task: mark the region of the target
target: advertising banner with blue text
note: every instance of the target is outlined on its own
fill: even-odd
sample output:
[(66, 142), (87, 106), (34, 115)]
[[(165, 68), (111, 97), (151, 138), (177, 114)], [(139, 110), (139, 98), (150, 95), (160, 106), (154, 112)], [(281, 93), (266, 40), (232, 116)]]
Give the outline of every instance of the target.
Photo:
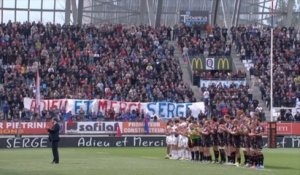
[(186, 25), (191, 26), (196, 24), (197, 25), (207, 25), (209, 21), (209, 11), (189, 11), (181, 10), (180, 13), (180, 22), (184, 23)]
[[(185, 116), (188, 108), (192, 111), (192, 116), (197, 117), (200, 111), (204, 111), (204, 102), (184, 103), (160, 102), (146, 102), (148, 103), (140, 102), (134, 102), (114, 101), (102, 99), (85, 100), (81, 99), (52, 99), (50, 100), (41, 100), (41, 110), (63, 109), (67, 112), (71, 112), (73, 114), (78, 114), (80, 109), (84, 110), (85, 113), (90, 112), (101, 112), (105, 114), (108, 110), (113, 109), (117, 113), (122, 113), (134, 110), (146, 113), (150, 115), (156, 114), (162, 119), (167, 118), (171, 118), (181, 116)], [(35, 99), (28, 98), (24, 98), (24, 108), (33, 112), (35, 108)]]
[(220, 86), (226, 86), (228, 87), (234, 84), (235, 86), (239, 86), (241, 85), (246, 86), (247, 82), (246, 80), (205, 80), (201, 79), (199, 83), (201, 88), (204, 87), (208, 87), (212, 85), (218, 86), (222, 85)]

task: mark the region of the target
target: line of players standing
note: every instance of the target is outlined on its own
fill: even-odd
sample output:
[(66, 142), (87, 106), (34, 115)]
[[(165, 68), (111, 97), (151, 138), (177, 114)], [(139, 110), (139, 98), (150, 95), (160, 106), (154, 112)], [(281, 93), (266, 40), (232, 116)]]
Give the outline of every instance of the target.
[[(166, 158), (173, 159), (199, 161), (206, 163), (210, 162), (224, 164), (240, 166), (241, 164), (241, 151), (243, 151), (244, 159), (244, 165), (248, 167), (257, 168), (264, 168), (264, 156), (262, 152), (263, 142), (262, 135), (264, 131), (264, 128), (261, 124), (259, 119), (255, 116), (251, 118), (246, 116), (242, 112), (238, 116), (234, 117), (227, 115), (220, 119), (215, 118), (211, 119), (207, 119), (199, 122), (192, 117), (187, 118), (181, 118), (173, 120), (169, 120), (167, 124), (166, 138), (167, 146), (167, 154)], [(214, 155), (214, 160), (212, 160), (212, 150)]]

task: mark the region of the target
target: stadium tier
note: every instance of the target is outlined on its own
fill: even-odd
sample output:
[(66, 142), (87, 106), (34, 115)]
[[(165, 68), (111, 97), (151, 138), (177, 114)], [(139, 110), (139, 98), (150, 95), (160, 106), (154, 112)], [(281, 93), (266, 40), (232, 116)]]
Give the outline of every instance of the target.
[[(156, 29), (146, 26), (131, 27), (120, 25), (104, 25), (99, 28), (88, 26), (80, 27), (76, 26), (58, 25), (35, 23), (9, 23), (1, 25), (2, 34), (1, 39), (1, 82), (5, 84), (1, 92), (1, 103), (3, 107), (4, 118), (17, 119), (19, 114), (19, 110), (23, 108), (23, 97), (30, 97), (35, 98), (36, 92), (36, 73), (38, 69), (41, 81), (40, 94), (42, 99), (61, 99), (65, 98), (82, 99), (104, 99), (129, 102), (134, 101), (146, 102), (155, 101), (180, 102), (195, 102), (191, 88), (182, 81), (182, 73), (178, 62), (174, 57), (174, 47), (169, 45), (167, 40), (170, 36), (169, 28), (163, 27)], [(47, 111), (43, 109), (41, 117), (37, 120), (50, 119), (53, 115), (69, 112), (52, 109)], [(25, 112), (21, 118), (32, 118), (30, 113)], [(85, 120), (83, 116), (76, 119)], [(90, 115), (85, 117), (90, 119)]]

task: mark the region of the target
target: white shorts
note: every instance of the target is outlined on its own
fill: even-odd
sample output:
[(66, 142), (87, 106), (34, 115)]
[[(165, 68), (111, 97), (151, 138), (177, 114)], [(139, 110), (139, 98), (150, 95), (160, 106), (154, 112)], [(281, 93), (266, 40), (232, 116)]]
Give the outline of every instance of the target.
[(172, 143), (172, 136), (170, 135), (168, 136), (166, 136), (166, 143), (167, 145), (171, 145)]
[(188, 148), (188, 138), (186, 136), (180, 135), (179, 134), (178, 141), (178, 147)]
[(167, 141), (168, 143), (166, 144), (170, 143), (170, 145), (177, 145), (178, 143), (178, 137), (175, 137), (175, 135), (171, 135), (171, 137), (170, 135), (168, 139), (167, 137)]

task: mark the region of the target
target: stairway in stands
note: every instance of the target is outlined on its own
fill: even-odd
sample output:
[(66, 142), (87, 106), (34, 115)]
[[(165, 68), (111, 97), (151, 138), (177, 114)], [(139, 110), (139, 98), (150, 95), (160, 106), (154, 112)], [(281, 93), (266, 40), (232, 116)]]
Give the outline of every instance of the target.
[(270, 121), (270, 111), (266, 104), (264, 100), (261, 99), (261, 94), (259, 89), (259, 85), (258, 78), (255, 77), (250, 79), (250, 75), (249, 72), (243, 63), (240, 59), (240, 58), (237, 54), (233, 45), (232, 49), (232, 53), (231, 55), (233, 62), (234, 66), (233, 66), (236, 71), (239, 70), (247, 72), (247, 81), (250, 86), (252, 90), (253, 95), (253, 99), (255, 99), (259, 101), (259, 106), (262, 107), (265, 113), (266, 119), (268, 121)]
[(201, 101), (202, 95), (202, 94), (199, 87), (193, 85), (193, 83), (189, 72), (190, 70), (189, 66), (187, 62), (187, 59), (186, 61), (183, 59), (181, 51), (179, 47), (177, 47), (177, 42), (175, 41), (169, 41), (169, 45), (173, 46), (175, 49), (174, 55), (177, 60), (178, 58), (181, 68), (181, 69), (183, 73), (183, 80), (186, 84), (190, 86), (192, 90), (197, 101)]

